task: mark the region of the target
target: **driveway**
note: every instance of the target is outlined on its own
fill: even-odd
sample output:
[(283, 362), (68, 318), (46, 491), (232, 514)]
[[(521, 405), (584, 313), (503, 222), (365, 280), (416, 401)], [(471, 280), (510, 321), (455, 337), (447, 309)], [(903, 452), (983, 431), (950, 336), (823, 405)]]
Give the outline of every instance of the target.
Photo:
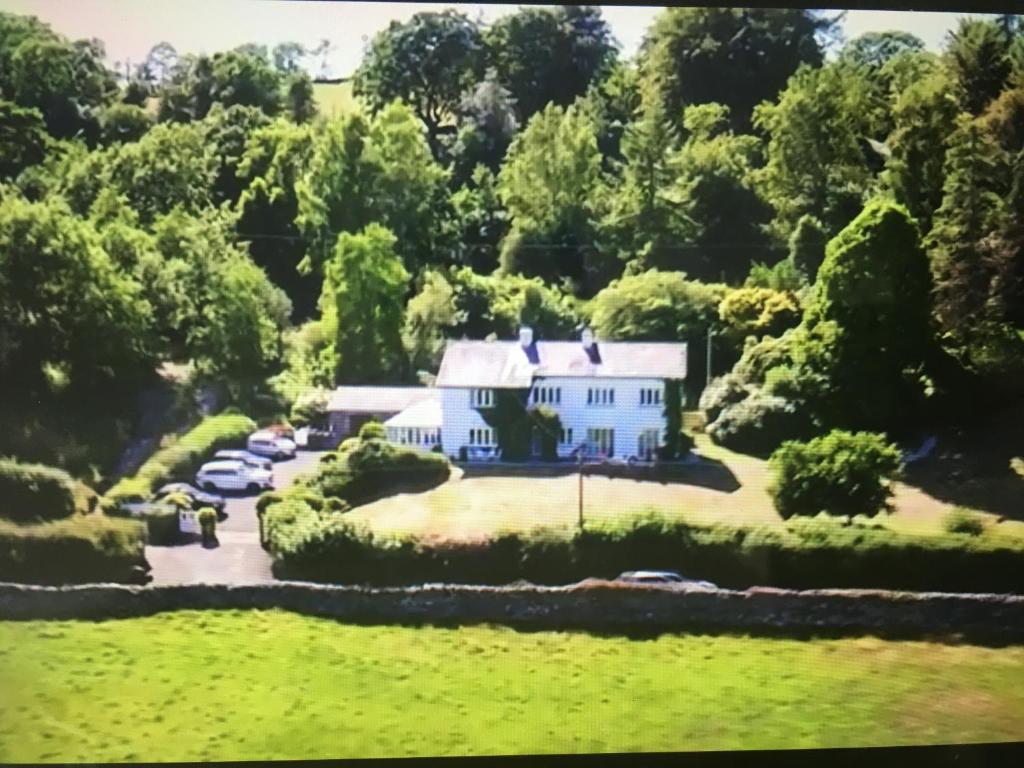
[[(199, 542), (169, 547), (147, 546), (145, 555), (152, 568), (152, 584), (247, 583), (273, 580), (270, 555), (259, 544), (259, 527), (255, 506), (258, 495), (227, 496), (226, 519), (218, 522), (217, 535), (219, 546), (207, 550)], [(300, 451), (295, 459), (274, 463), (275, 489), (288, 488), (298, 475), (313, 471), (321, 454), (317, 451)]]

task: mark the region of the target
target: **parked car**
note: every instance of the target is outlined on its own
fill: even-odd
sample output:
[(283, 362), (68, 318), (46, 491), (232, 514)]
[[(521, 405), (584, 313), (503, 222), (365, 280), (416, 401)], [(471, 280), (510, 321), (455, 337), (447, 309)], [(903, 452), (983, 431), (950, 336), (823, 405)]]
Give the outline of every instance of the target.
[(468, 446), (466, 453), (466, 460), (470, 462), (492, 462), (500, 460), (501, 454), (499, 448), (492, 446)]
[(270, 470), (274, 469), (272, 460), (262, 456), (257, 455), (246, 450), (225, 449), (217, 451), (214, 455), (214, 459), (236, 460), (241, 461), (252, 467)]
[(158, 489), (155, 494), (155, 498), (159, 500), (173, 493), (183, 493), (193, 500), (192, 508), (197, 510), (203, 507), (212, 507), (218, 512), (223, 512), (226, 505), (225, 499), (221, 496), (203, 491), (187, 483), (181, 482), (167, 484)]
[(248, 451), (257, 455), (270, 457), (277, 460), (295, 456), (296, 446), (294, 441), (285, 437), (281, 437), (270, 431), (260, 431), (249, 436), (247, 443)]
[(250, 492), (255, 492), (273, 488), (273, 477), (272, 472), (262, 469), (254, 468), (240, 461), (232, 460), (219, 460), (206, 463), (201, 467), (196, 476), (196, 484), (203, 489), (208, 491), (217, 490), (246, 490)]
[(676, 586), (697, 587), (707, 589), (718, 589), (716, 585), (708, 581), (685, 578), (675, 571), (646, 570), (628, 571), (621, 574), (617, 577), (616, 581), (635, 584), (643, 584)]

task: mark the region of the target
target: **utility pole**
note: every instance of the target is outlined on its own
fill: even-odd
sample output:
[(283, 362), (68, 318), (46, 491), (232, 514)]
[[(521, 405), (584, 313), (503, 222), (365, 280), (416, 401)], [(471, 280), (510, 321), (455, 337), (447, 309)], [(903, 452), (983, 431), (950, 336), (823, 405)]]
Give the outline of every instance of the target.
[(711, 381), (712, 375), (712, 326), (709, 325), (707, 333), (706, 364), (706, 378), (705, 387)]

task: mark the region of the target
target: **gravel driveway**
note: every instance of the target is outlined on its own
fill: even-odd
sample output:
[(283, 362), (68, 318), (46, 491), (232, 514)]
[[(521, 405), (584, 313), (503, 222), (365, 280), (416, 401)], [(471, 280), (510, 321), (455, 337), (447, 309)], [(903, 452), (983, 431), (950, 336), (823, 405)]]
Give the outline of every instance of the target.
[[(219, 547), (206, 549), (199, 543), (191, 543), (178, 546), (147, 546), (145, 555), (152, 568), (152, 584), (247, 583), (273, 580), (270, 556), (260, 547), (258, 521), (255, 508), (257, 495), (228, 495), (226, 508), (227, 518), (219, 522), (217, 532)], [(295, 459), (274, 463), (275, 489), (289, 488), (297, 475), (310, 472), (316, 467), (321, 451), (300, 451)]]

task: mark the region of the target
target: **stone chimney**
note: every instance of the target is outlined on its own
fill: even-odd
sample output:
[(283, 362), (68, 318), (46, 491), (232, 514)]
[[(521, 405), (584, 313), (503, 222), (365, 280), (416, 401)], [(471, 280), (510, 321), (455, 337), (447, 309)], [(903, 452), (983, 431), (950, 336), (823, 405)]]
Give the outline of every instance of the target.
[(521, 347), (526, 348), (530, 347), (533, 343), (533, 330), (528, 326), (521, 326), (519, 330), (519, 339)]

